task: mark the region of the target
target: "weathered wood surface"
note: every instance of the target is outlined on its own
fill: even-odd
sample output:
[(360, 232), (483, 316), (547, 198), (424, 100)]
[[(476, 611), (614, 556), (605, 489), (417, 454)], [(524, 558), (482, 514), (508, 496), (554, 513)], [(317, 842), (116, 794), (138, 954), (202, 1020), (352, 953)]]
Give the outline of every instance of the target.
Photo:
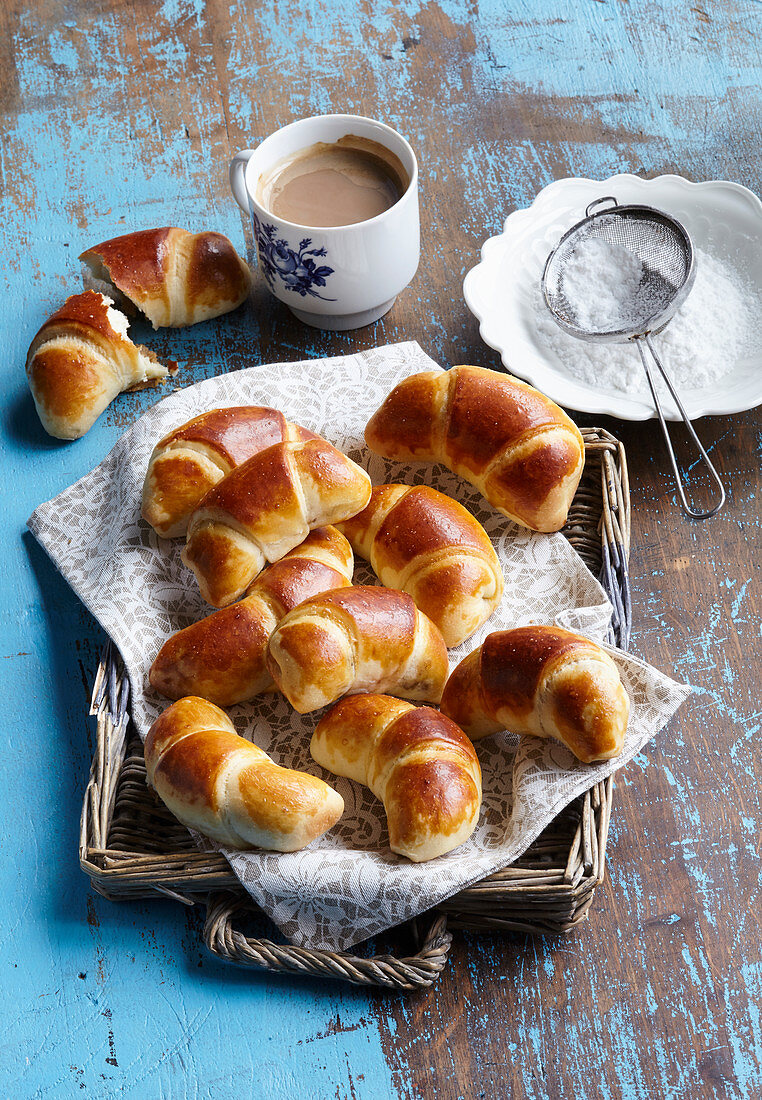
[(181, 360), (181, 384), (249, 364), (331, 353), (412, 337), (440, 361), (497, 364), (461, 300), (461, 278), (508, 213), (558, 176), (676, 171), (695, 179), (723, 177), (760, 187), (760, 6), (750, 0), (689, 5), (663, 0), (596, 0), (355, 4), (350, 1), (283, 2), (4, 0), (0, 14), (4, 259), (0, 303), (3, 337), (5, 597), (4, 601), (3, 998), (6, 1021), (0, 1045), (0, 1093), (12, 1097), (77, 1096), (439, 1097), (753, 1097), (762, 1091), (759, 734), (760, 413), (703, 421), (700, 427), (732, 490), (726, 511), (701, 527), (683, 522), (675, 507), (656, 426), (608, 424), (627, 443), (633, 479), (634, 651), (697, 686), (675, 723), (619, 779), (609, 852), (610, 881), (599, 893), (589, 924), (567, 939), (457, 935), (450, 968), (432, 993), (407, 998), (235, 972), (201, 955), (199, 915), (167, 902), (115, 905), (90, 894), (76, 864), (77, 819), (92, 743), (86, 704), (103, 636), (22, 528), (31, 509), (88, 471), (155, 393), (120, 398), (83, 441), (65, 446), (43, 435), (22, 378), (25, 347), (43, 317), (78, 285), (77, 252), (125, 228), (167, 224), (217, 228), (250, 247), (249, 232), (226, 189), (228, 157), (294, 117), (341, 108), (384, 118), (408, 135), (420, 156), (424, 253), (418, 277), (387, 318), (369, 330), (333, 337), (303, 329), (258, 286), (249, 305), (226, 319), (181, 332), (148, 334), (155, 351)]

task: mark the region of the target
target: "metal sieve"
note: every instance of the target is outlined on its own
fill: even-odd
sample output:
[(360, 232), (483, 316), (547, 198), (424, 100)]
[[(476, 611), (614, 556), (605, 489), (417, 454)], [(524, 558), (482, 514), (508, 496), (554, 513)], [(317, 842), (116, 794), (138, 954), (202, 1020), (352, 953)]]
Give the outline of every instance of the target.
[[(614, 196), (605, 196), (587, 205), (585, 218), (566, 232), (546, 261), (541, 283), (544, 300), (554, 320), (567, 333), (581, 340), (601, 343), (634, 341), (641, 358), (665, 441), (682, 507), (685, 513), (695, 519), (707, 518), (719, 511), (725, 500), (725, 490), (716, 470), (695, 432), (676, 391), (652, 343), (651, 336), (661, 332), (688, 296), (695, 278), (695, 257), (690, 237), (679, 221), (654, 208), (641, 205), (620, 206)], [(593, 332), (580, 321), (585, 312), (565, 276), (581, 244), (592, 238), (599, 238), (626, 249), (641, 262), (643, 274), (631, 302), (626, 303), (627, 315), (617, 322), (619, 327)], [(646, 350), (650, 353), (702, 458), (719, 490), (719, 501), (708, 511), (696, 511), (689, 506)], [(607, 203), (612, 205), (593, 214), (595, 208)]]

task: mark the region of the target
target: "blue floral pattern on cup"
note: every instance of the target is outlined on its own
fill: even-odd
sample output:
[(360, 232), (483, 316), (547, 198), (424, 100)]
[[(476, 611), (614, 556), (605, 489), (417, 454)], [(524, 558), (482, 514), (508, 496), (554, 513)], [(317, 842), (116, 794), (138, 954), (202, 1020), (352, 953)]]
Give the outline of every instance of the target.
[(275, 237), (276, 229), (274, 225), (262, 222), (253, 214), (259, 259), (262, 271), (269, 286), (273, 289), (276, 279), (280, 279), (285, 289), (293, 291), (303, 297), (310, 296), (329, 301), (337, 300), (320, 294), (313, 287), (325, 287), (327, 278), (335, 272), (329, 265), (316, 265), (316, 258), (326, 257), (326, 248), (310, 248), (312, 238), (301, 239), (298, 252), (291, 248), (286, 240)]

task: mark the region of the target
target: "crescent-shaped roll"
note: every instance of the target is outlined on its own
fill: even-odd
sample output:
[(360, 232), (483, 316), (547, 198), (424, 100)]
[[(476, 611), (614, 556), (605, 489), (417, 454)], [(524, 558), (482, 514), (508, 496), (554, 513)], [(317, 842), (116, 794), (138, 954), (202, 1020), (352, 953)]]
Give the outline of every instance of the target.
[(171, 700), (190, 695), (200, 696), (223, 707), (248, 700), (275, 687), (265, 663), (268, 640), (278, 621), (307, 598), (324, 591), (350, 586), (353, 568), (352, 549), (345, 537), (332, 526), (313, 530), (303, 543), (280, 560), (264, 569), (241, 601), (215, 612), (171, 636), (161, 648), (149, 672), (149, 680), (154, 688)]
[(238, 735), (226, 714), (211, 702), (189, 696), (174, 703), (153, 723), (145, 743), (147, 780), (167, 807), (182, 823), (227, 846), (240, 849), (259, 848), (284, 852), (300, 850), (332, 827), (343, 813), (344, 804), (340, 795), (316, 776), (278, 766), (264, 751)]
[(86, 250), (79, 257), (83, 264), (85, 285), (108, 294), (130, 313), (139, 310), (151, 321), (153, 328), (189, 326), (233, 310), (247, 298), (251, 283), (250, 270), (227, 237), (217, 232), (207, 231), (195, 234), (173, 226), (135, 232), (111, 239)]
[(174, 538), (185, 534), (190, 513), (197, 507), (207, 492), (233, 469), (268, 447), (280, 442), (317, 438), (312, 432), (286, 420), (282, 413), (272, 408), (256, 406), (243, 406), (209, 411), (190, 420), (161, 439), (152, 452), (143, 488), (142, 515), (162, 538)]
[(564, 744), (584, 764), (614, 758), (621, 753), (631, 705), (615, 663), (601, 647), (578, 634), (552, 626), (537, 625), (493, 633), (458, 665), (448, 680), (440, 707), (473, 741), (503, 729), (519, 734), (556, 739)]
[(311, 529), (343, 521), (364, 508), (371, 495), (371, 482), (364, 470), (324, 440), (317, 438), (301, 442), (274, 444), (234, 469), (206, 494), (198, 508), (191, 514), (182, 560), (195, 573), (203, 598), (216, 607), (226, 606), (239, 598), (268, 562), (275, 562), (304, 540)]
[(70, 297), (43, 325), (32, 340), (26, 360), (26, 374), (37, 411), (43, 426), (50, 435), (62, 439), (74, 439), (82, 437), (118, 394), (167, 375), (169, 371), (148, 348), (134, 344), (127, 335), (129, 325), (126, 317), (114, 307), (111, 299), (92, 290)]
[(512, 376), (473, 366), (457, 366), (448, 371), (425, 372), (409, 377), (397, 385), (368, 423), (365, 436), (369, 449), (389, 459), (415, 459), (441, 463), (475, 486), (498, 511), (526, 527), (543, 532), (558, 531), (564, 524), (584, 467), (584, 444), (578, 428), (559, 406), (532, 387)]
[(322, 768), (365, 785), (384, 803), (391, 850), (416, 862), (426, 861), (451, 851), (466, 841), (476, 826), (482, 801), (481, 770), (473, 745), (454, 722), (430, 707), (419, 707), (383, 694), (351, 695), (332, 708), (317, 725), (310, 744), (311, 755)]
[(430, 487), (390, 484), (374, 487), (369, 503), (363, 511), (340, 526), (356, 553), (368, 560), (383, 585), (410, 593), (417, 605), (439, 628), (448, 647), (456, 646), (475, 631), (490, 617), (502, 598), (504, 581), (500, 563), (488, 535), (475, 518), (455, 500)]
[(298, 712), (306, 713), (331, 703), (348, 693), (376, 691), (425, 702), (439, 702), (448, 671), (446, 647), (438, 628), (419, 610), (409, 594), (377, 586), (356, 586), (345, 590), (325, 593), (308, 599), (283, 618), (274, 631), (268, 643), (267, 666), (276, 685)]

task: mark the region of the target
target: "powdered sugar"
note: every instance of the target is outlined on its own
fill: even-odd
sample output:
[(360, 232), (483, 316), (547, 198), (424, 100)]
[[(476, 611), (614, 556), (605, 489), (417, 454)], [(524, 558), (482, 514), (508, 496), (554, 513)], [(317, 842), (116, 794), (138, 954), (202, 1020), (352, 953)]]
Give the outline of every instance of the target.
[(643, 265), (635, 254), (617, 243), (598, 237), (587, 237), (578, 245), (565, 266), (561, 280), (561, 289), (573, 311), (576, 324), (581, 328), (593, 332), (611, 332), (630, 327), (639, 287), (644, 273)]
[[(718, 257), (696, 248), (696, 279), (688, 298), (662, 333), (654, 338), (654, 344), (677, 388), (703, 388), (711, 385), (732, 371), (740, 358), (759, 350), (759, 330), (754, 316), (760, 305), (758, 298), (745, 283), (742, 275), (736, 273)], [(637, 349), (632, 343), (597, 344), (581, 341), (563, 332), (553, 320), (538, 289), (533, 298), (536, 332), (541, 345), (555, 355), (573, 376), (590, 385), (647, 396), (649, 389)], [(617, 276), (615, 299), (635, 276), (629, 265), (624, 276)]]

